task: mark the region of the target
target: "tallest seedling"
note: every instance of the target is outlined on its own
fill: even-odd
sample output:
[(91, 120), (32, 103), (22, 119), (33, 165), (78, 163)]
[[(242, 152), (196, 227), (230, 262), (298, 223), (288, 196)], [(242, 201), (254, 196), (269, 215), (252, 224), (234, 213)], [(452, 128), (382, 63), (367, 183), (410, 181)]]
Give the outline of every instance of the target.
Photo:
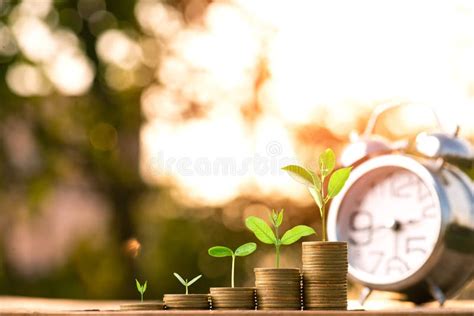
[(322, 235), (323, 241), (327, 241), (327, 203), (341, 191), (349, 176), (351, 171), (351, 167), (341, 168), (335, 171), (334, 171), (336, 160), (335, 154), (332, 149), (328, 148), (319, 157), (319, 173), (314, 172), (298, 165), (289, 165), (281, 168), (300, 180), (307, 184), (309, 191), (319, 208), (322, 221)]

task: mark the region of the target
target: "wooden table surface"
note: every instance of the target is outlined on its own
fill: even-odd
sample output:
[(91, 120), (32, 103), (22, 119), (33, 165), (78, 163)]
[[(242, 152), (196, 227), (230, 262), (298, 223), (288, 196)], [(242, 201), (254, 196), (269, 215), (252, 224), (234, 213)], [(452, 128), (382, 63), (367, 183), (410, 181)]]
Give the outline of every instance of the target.
[(177, 316), (181, 315), (185, 316), (198, 315), (218, 315), (273, 316), (280, 315), (284, 316), (309, 315), (330, 315), (334, 316), (345, 315), (355, 316), (370, 315), (387, 315), (391, 316), (406, 315), (421, 315), (425, 316), (434, 315), (459, 315), (474, 316), (474, 301), (448, 301), (444, 307), (440, 308), (435, 303), (420, 307), (413, 306), (411, 303), (383, 300), (369, 300), (362, 309), (355, 301), (349, 301), (349, 310), (344, 312), (336, 311), (216, 311), (119, 311), (120, 304), (127, 303), (131, 301), (96, 301), (74, 300), (51, 299), (16, 297), (0, 297), (0, 315), (36, 315), (41, 316), (52, 315), (56, 316), (69, 315), (95, 315), (99, 316), (108, 315), (170, 315)]

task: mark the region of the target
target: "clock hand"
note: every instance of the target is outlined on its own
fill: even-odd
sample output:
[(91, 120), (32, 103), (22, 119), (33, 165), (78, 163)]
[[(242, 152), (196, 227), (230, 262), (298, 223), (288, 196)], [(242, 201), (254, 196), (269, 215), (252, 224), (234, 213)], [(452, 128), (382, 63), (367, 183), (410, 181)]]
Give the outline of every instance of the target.
[(421, 222), (423, 220), (418, 220), (412, 219), (405, 222), (402, 222), (398, 220), (394, 219), (388, 219), (383, 225), (377, 226), (374, 227), (373, 230), (386, 229), (390, 229), (394, 231), (399, 231), (406, 225), (417, 224)]
[(386, 229), (395, 230), (393, 231), (398, 231), (401, 229), (402, 223), (399, 221), (392, 218), (385, 221), (382, 225), (374, 227), (373, 230)]
[(421, 219), (410, 219), (412, 220), (408, 220), (408, 221), (403, 223), (402, 225), (415, 224), (417, 224), (421, 222), (423, 220)]

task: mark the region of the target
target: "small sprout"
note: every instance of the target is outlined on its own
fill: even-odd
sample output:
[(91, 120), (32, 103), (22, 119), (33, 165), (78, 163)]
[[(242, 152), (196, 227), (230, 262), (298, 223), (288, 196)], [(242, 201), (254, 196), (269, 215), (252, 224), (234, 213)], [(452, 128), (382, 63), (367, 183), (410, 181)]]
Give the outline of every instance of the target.
[(260, 241), (267, 244), (272, 244), (275, 246), (276, 254), (276, 267), (279, 268), (280, 262), (280, 245), (290, 245), (297, 241), (302, 237), (311, 235), (315, 233), (314, 229), (305, 225), (298, 225), (285, 232), (281, 238), (279, 236), (279, 228), (283, 221), (283, 215), (284, 209), (277, 213), (274, 209), (270, 215), (270, 221), (273, 227), (274, 232), (263, 219), (253, 216), (248, 217), (245, 222), (247, 228), (251, 230)]
[(174, 273), (174, 275), (179, 281), (183, 286), (185, 286), (186, 291), (185, 292), (186, 295), (189, 294), (188, 289), (189, 286), (193, 284), (203, 276), (201, 275), (199, 275), (194, 278), (190, 281), (188, 283), (188, 279), (183, 279), (178, 273)]
[(245, 244), (244, 244), (239, 247), (234, 252), (229, 248), (222, 246), (216, 246), (209, 248), (208, 253), (210, 256), (217, 257), (232, 257), (231, 276), (231, 287), (234, 288), (235, 261), (236, 256), (242, 257), (247, 256), (251, 254), (256, 250), (257, 246), (254, 242), (250, 242)]
[(143, 297), (145, 292), (147, 288), (147, 282), (146, 280), (142, 286), (139, 281), (136, 279), (135, 278), (136, 284), (136, 286), (138, 291), (141, 295), (141, 302), (143, 302)]
[[(336, 158), (333, 150), (328, 147), (319, 157), (319, 174), (298, 165), (289, 165), (281, 168), (307, 185), (310, 193), (319, 208), (322, 221), (322, 237), (323, 241), (327, 241), (327, 212), (326, 207), (328, 202), (338, 194), (342, 189), (349, 177), (352, 167), (341, 168), (335, 171)], [(327, 187), (324, 185), (327, 178), (328, 182)]]

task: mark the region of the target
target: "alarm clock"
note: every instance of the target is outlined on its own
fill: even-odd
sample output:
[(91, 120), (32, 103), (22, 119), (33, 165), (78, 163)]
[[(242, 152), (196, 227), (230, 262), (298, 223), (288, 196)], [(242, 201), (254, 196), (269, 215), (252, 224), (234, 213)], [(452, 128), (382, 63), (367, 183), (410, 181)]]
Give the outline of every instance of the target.
[(363, 138), (351, 144), (341, 157), (343, 165), (353, 165), (353, 170), (341, 193), (332, 201), (328, 215), (328, 239), (348, 242), (349, 279), (364, 286), (360, 301), (362, 305), (373, 289), (400, 293), (413, 302), (420, 303), (436, 300), (442, 305), (446, 299), (456, 294), (474, 275), (474, 203), (473, 182), (457, 165), (457, 161), (472, 166), (474, 159), (470, 144), (454, 135), (443, 132), (430, 134), (424, 133), (418, 135), (414, 144), (404, 141), (394, 145), (379, 139), (371, 140), (371, 133), (378, 115), (401, 104), (394, 104), (378, 109), (370, 120)]

